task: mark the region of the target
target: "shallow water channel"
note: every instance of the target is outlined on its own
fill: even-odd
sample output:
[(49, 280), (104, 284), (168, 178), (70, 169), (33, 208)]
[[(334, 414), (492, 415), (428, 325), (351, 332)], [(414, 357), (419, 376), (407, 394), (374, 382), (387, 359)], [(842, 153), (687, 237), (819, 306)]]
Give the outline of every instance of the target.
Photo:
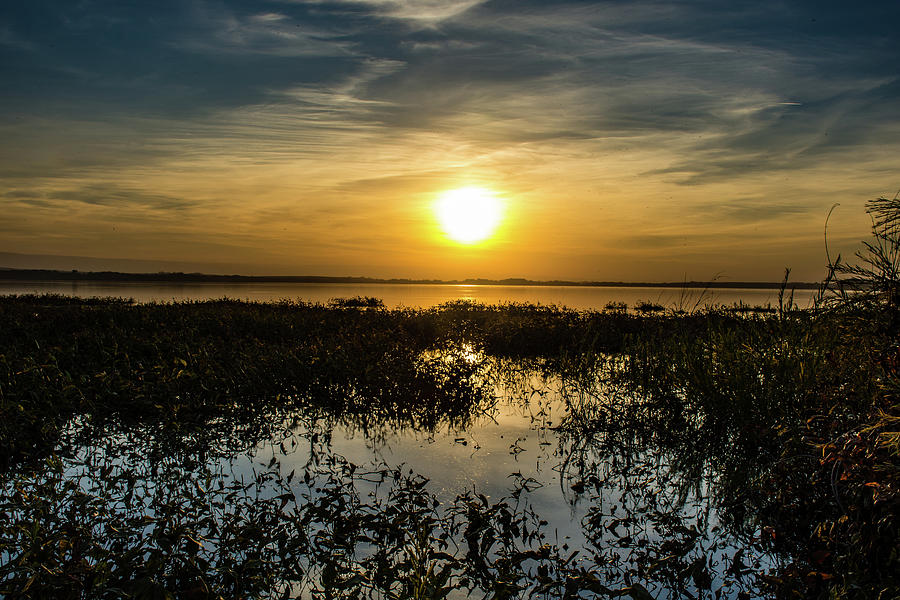
[(259, 563), (272, 589), (305, 598), (323, 597), (345, 586), (348, 597), (403, 597), (416, 581), (452, 588), (447, 597), (491, 597), (498, 582), (509, 581), (505, 597), (565, 597), (607, 597), (610, 593), (635, 598), (717, 597), (737, 598), (754, 590), (755, 575), (776, 565), (751, 523), (726, 524), (718, 513), (714, 465), (685, 466), (672, 450), (655, 446), (652, 438), (611, 422), (628, 414), (632, 399), (590, 375), (564, 376), (539, 364), (524, 365), (492, 359), (465, 347), (422, 355), (422, 360), (461, 364), (474, 374), (479, 399), (459, 412), (430, 419), (295, 406), (275, 414), (260, 413), (244, 422), (215, 423), (202, 431), (173, 432), (155, 425), (90, 432), (84, 423), (74, 423), (56, 475), (44, 475), (59, 492), (59, 512), (78, 502), (94, 505), (92, 534), (113, 553), (128, 548), (146, 557), (169, 561), (182, 552), (199, 571), (228, 571)]

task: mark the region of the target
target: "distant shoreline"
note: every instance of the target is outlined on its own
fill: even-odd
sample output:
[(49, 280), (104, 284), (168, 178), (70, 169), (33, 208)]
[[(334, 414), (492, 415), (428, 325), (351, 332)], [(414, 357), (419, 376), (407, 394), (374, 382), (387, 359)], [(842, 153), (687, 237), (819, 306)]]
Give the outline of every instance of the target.
[[(197, 273), (169, 272), (147, 273), (128, 273), (108, 271), (71, 271), (40, 269), (22, 269), (0, 268), (0, 281), (76, 281), (146, 283), (286, 283), (309, 284), (372, 284), (395, 285), (474, 285), (499, 286), (584, 287), (625, 287), (715, 289), (780, 289), (784, 282), (718, 281), (645, 282), (599, 281), (569, 281), (561, 280), (541, 281), (519, 278), (495, 279), (473, 278), (458, 280), (383, 278), (340, 276), (266, 276), (220, 275)], [(818, 289), (821, 284), (813, 282), (788, 282), (786, 289)]]

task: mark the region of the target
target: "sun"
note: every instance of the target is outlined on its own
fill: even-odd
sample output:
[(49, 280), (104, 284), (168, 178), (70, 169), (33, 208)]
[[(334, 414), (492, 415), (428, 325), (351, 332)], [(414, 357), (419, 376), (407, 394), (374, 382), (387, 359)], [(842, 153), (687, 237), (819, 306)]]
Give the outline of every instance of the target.
[(443, 192), (438, 198), (435, 207), (438, 219), (444, 231), (448, 237), (461, 244), (473, 244), (484, 240), (491, 236), (499, 224), (502, 216), (502, 204), (493, 191), (479, 187), (464, 187)]

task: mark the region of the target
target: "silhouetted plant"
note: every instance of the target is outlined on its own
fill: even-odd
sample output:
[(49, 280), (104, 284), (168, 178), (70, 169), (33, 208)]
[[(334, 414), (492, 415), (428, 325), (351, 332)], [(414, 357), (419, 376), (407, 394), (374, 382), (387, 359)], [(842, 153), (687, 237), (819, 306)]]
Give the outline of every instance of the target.
[(828, 265), (834, 273), (836, 285), (843, 301), (875, 301), (895, 309), (900, 303), (900, 192), (892, 198), (880, 197), (868, 202), (866, 209), (872, 220), (872, 241), (862, 241), (863, 249), (856, 252), (856, 262), (848, 263), (839, 255)]

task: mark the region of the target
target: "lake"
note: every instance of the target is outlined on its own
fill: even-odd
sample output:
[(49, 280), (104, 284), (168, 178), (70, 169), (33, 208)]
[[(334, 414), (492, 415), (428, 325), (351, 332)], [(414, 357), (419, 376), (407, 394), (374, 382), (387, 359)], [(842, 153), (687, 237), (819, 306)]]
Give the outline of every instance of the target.
[[(669, 308), (690, 309), (714, 304), (729, 306), (740, 303), (750, 306), (778, 305), (778, 289), (726, 289), (630, 287), (456, 285), (448, 284), (309, 284), (287, 283), (150, 283), (43, 281), (36, 282), (0, 281), (0, 295), (15, 294), (60, 294), (81, 297), (124, 297), (143, 302), (195, 301), (224, 298), (255, 301), (293, 300), (324, 304), (332, 298), (363, 296), (381, 298), (387, 307), (430, 308), (450, 301), (465, 300), (488, 304), (511, 303), (527, 303), (562, 306), (577, 310), (601, 310), (609, 302), (622, 302), (630, 306), (642, 301), (657, 303)], [(794, 303), (801, 308), (811, 307), (816, 290), (797, 290), (794, 294)]]
[[(695, 481), (685, 471), (678, 455), (650, 444), (631, 446), (608, 445), (565, 433), (585, 407), (583, 394), (628, 402), (614, 390), (592, 385), (589, 390), (518, 363), (500, 363), (466, 347), (430, 354), (426, 359), (470, 364), (490, 393), (468, 409), (468, 416), (455, 421), (448, 416), (431, 427), (369, 415), (352, 416), (314, 410), (286, 413), (283, 420), (250, 434), (237, 422), (213, 432), (214, 444), (179, 443), (166, 449), (166, 436), (154, 427), (99, 437), (63, 461), (67, 478), (96, 498), (116, 498), (105, 481), (136, 480), (137, 501), (126, 509), (104, 505), (104, 510), (135, 514), (148, 523), (162, 518), (159, 506), (174, 506), (180, 514), (204, 514), (207, 491), (217, 486), (228, 499), (215, 519), (226, 522), (229, 511), (244, 511), (249, 522), (269, 522), (272, 528), (301, 523), (321, 539), (326, 551), (297, 544), (307, 573), (293, 584), (290, 592), (303, 600), (319, 597), (311, 590), (329, 554), (347, 560), (335, 548), (341, 519), (372, 530), (351, 543), (353, 558), (344, 565), (351, 572), (369, 572), (380, 548), (371, 542), (387, 520), (409, 539), (409, 517), (427, 524), (428, 543), (439, 547), (439, 535), (463, 509), (462, 525), (492, 514), (501, 516), (490, 536), (492, 558), (503, 557), (504, 521), (515, 534), (506, 542), (534, 562), (541, 548), (552, 548), (562, 556), (581, 556), (568, 567), (604, 574), (610, 584), (624, 585), (641, 556), (677, 552), (667, 559), (682, 565), (709, 564), (710, 586), (723, 598), (738, 598), (752, 578), (726, 570), (741, 559), (761, 570), (775, 566), (778, 557), (753, 545), (751, 537), (724, 532), (710, 487), (717, 476), (714, 468)], [(680, 595), (660, 584), (648, 587), (658, 599), (674, 599)], [(688, 534), (688, 543), (673, 551), (672, 527)], [(215, 535), (209, 532), (204, 542), (207, 551), (216, 552)], [(454, 600), (470, 597), (463, 589), (446, 596)], [(282, 497), (276, 518), (265, 512)], [(529, 543), (517, 527), (541, 537)], [(465, 536), (452, 542), (461, 553)], [(688, 593), (704, 593), (692, 583)], [(197, 527), (191, 520), (179, 527)]]
[[(697, 331), (721, 332), (716, 323), (763, 333), (776, 319), (737, 318), (721, 312), (681, 318), (641, 318), (617, 312), (578, 313), (517, 306), (501, 310), (461, 305), (420, 312), (337, 310), (315, 305), (269, 306), (231, 302), (186, 304), (80, 303), (40, 298), (1, 302), (7, 384), (2, 391), (10, 404), (7, 447), (25, 449), (21, 464), (0, 472), (0, 540), (12, 539), (0, 552), (0, 577), (28, 579), (30, 571), (18, 566), (35, 544), (60, 550), (61, 561), (90, 552), (85, 573), (110, 573), (120, 585), (187, 589), (206, 579), (227, 597), (337, 597), (415, 597), (405, 586), (411, 582), (451, 592), (444, 598), (539, 597), (544, 585), (556, 586), (548, 598), (562, 598), (566, 588), (637, 598), (741, 598), (758, 595), (758, 573), (775, 573), (790, 558), (774, 546), (754, 507), (767, 500), (751, 483), (771, 462), (770, 447), (759, 444), (756, 408), (780, 397), (784, 383), (759, 388), (760, 372), (723, 361), (712, 369), (746, 374), (748, 391), (730, 397), (712, 389), (717, 405), (736, 406), (722, 421), (702, 403), (704, 390), (669, 384), (668, 376), (680, 355), (667, 351), (642, 364), (679, 331), (691, 343)], [(712, 352), (702, 340), (696, 347), (705, 357), (768, 356), (764, 337), (733, 352)], [(357, 295), (363, 286), (279, 286), (294, 293), (311, 287)], [(626, 355), (615, 348), (643, 332), (647, 344)], [(495, 594), (497, 581), (515, 585), (516, 594)], [(772, 341), (778, 349), (794, 347), (781, 335)], [(131, 581), (148, 568), (156, 579)], [(700, 367), (690, 353), (684, 362), (691, 370)], [(574, 289), (578, 291), (623, 291), (618, 288)], [(495, 293), (523, 289), (488, 287)], [(777, 319), (782, 334), (791, 322)]]

